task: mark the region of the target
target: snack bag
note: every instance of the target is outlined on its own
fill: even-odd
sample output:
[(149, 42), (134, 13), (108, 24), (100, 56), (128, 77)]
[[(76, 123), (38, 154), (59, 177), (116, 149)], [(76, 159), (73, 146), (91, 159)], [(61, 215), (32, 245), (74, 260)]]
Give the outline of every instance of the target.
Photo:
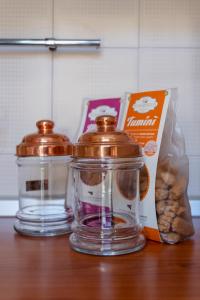
[[(111, 115), (115, 117), (118, 123), (121, 105), (121, 97), (116, 98), (112, 98), (98, 99), (86, 99), (83, 104), (83, 111), (81, 123), (77, 136), (76, 141), (84, 133), (88, 131), (93, 131), (96, 129), (96, 125), (95, 121), (98, 116), (105, 115)], [(82, 183), (83, 191), (82, 191), (86, 200), (82, 204), (82, 210), (85, 213), (96, 213), (98, 212), (103, 208), (98, 205), (98, 200), (99, 196), (102, 192), (102, 188), (101, 181), (106, 179), (103, 178), (101, 173), (89, 171), (85, 171), (81, 173), (81, 179)], [(73, 187), (72, 180), (72, 176), (70, 173), (71, 179), (71, 184)], [(108, 211), (109, 208), (105, 206), (105, 211)], [(93, 202), (96, 196), (97, 203)], [(109, 184), (109, 180), (107, 178), (107, 184)], [(72, 195), (68, 197), (72, 200)]]
[(176, 89), (171, 89), (167, 90), (153, 91), (132, 94), (128, 94), (127, 97), (120, 127), (128, 133), (135, 141), (142, 146), (145, 164), (140, 173), (141, 221), (147, 238), (157, 241), (162, 241), (172, 244), (179, 242), (190, 236), (194, 233), (189, 202), (187, 192), (189, 167), (188, 160), (185, 151), (184, 139), (177, 125), (175, 111)]
[(104, 99), (86, 99), (84, 102), (83, 107), (83, 111), (80, 128), (79, 127), (78, 137), (83, 134), (83, 133), (88, 131), (95, 130), (96, 128), (95, 121), (96, 117), (103, 115), (110, 115), (114, 116), (118, 120), (121, 104), (121, 98), (106, 98)]

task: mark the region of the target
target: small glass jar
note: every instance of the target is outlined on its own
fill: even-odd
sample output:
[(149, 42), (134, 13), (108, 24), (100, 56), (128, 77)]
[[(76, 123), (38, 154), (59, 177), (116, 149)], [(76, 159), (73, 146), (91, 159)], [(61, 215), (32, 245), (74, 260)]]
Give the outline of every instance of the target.
[(49, 120), (41, 120), (36, 123), (38, 129), (37, 133), (25, 136), (22, 141), (17, 147), (16, 152), (17, 156), (19, 195), (19, 209), (16, 215), (17, 219), (14, 226), (15, 230), (20, 233), (33, 236), (51, 236), (63, 234), (71, 231), (72, 213), (71, 207), (66, 206), (67, 184), (69, 164), (71, 160), (72, 146), (67, 137), (53, 132), (54, 123)]
[(70, 244), (73, 249), (80, 252), (97, 255), (118, 255), (137, 251), (143, 248), (145, 244), (145, 239), (142, 233), (139, 218), (139, 175), (140, 169), (143, 165), (142, 155), (140, 147), (131, 140), (126, 133), (115, 130), (116, 122), (114, 117), (110, 116), (101, 116), (96, 118), (97, 131), (83, 134), (73, 149), (72, 173), (74, 180), (74, 199), (73, 203), (74, 221), (72, 225), (72, 233), (70, 237)]

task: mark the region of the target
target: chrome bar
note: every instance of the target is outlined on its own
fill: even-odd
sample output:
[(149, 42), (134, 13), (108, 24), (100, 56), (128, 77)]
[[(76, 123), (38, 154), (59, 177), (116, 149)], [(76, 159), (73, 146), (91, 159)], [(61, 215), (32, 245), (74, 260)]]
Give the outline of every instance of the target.
[(99, 39), (62, 39), (46, 38), (44, 39), (0, 39), (0, 46), (45, 46), (49, 48), (51, 50), (56, 50), (57, 47), (84, 47), (94, 47), (99, 48), (101, 45), (101, 40)]

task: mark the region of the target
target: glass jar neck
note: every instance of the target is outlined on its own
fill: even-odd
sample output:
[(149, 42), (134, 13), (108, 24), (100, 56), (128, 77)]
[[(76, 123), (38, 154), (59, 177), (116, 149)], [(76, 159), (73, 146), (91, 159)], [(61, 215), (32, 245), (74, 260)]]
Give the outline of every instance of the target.
[(71, 163), (72, 168), (81, 169), (107, 169), (139, 169), (143, 167), (144, 163), (142, 158), (138, 158), (121, 158), (113, 159), (109, 158), (99, 159), (89, 159), (83, 158), (73, 159)]

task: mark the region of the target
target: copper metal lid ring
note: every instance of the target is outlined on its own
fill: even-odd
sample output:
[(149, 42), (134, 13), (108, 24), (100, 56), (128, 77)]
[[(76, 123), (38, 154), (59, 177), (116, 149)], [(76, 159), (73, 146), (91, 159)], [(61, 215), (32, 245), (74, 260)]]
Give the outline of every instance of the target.
[(82, 145), (74, 145), (73, 147), (73, 151), (72, 156), (75, 158), (129, 158), (142, 157), (142, 154), (139, 147), (135, 147), (134, 145), (126, 145), (126, 149), (124, 146), (108, 145), (100, 145), (102, 146), (96, 145), (88, 146)]
[(141, 149), (138, 144), (134, 143), (126, 133), (122, 131), (115, 130), (116, 122), (115, 117), (111, 116), (101, 116), (96, 118), (97, 131), (92, 132), (88, 132), (82, 135), (79, 139), (77, 143), (73, 146), (73, 150), (72, 157), (77, 158), (132, 158), (141, 157), (142, 155)]
[(16, 148), (16, 154), (18, 157), (41, 156), (41, 157), (48, 156), (66, 156), (72, 154), (72, 145), (69, 140), (67, 136), (59, 134), (53, 132), (54, 122), (50, 120), (42, 120), (35, 123), (38, 128), (38, 132), (25, 136), (20, 144)]

